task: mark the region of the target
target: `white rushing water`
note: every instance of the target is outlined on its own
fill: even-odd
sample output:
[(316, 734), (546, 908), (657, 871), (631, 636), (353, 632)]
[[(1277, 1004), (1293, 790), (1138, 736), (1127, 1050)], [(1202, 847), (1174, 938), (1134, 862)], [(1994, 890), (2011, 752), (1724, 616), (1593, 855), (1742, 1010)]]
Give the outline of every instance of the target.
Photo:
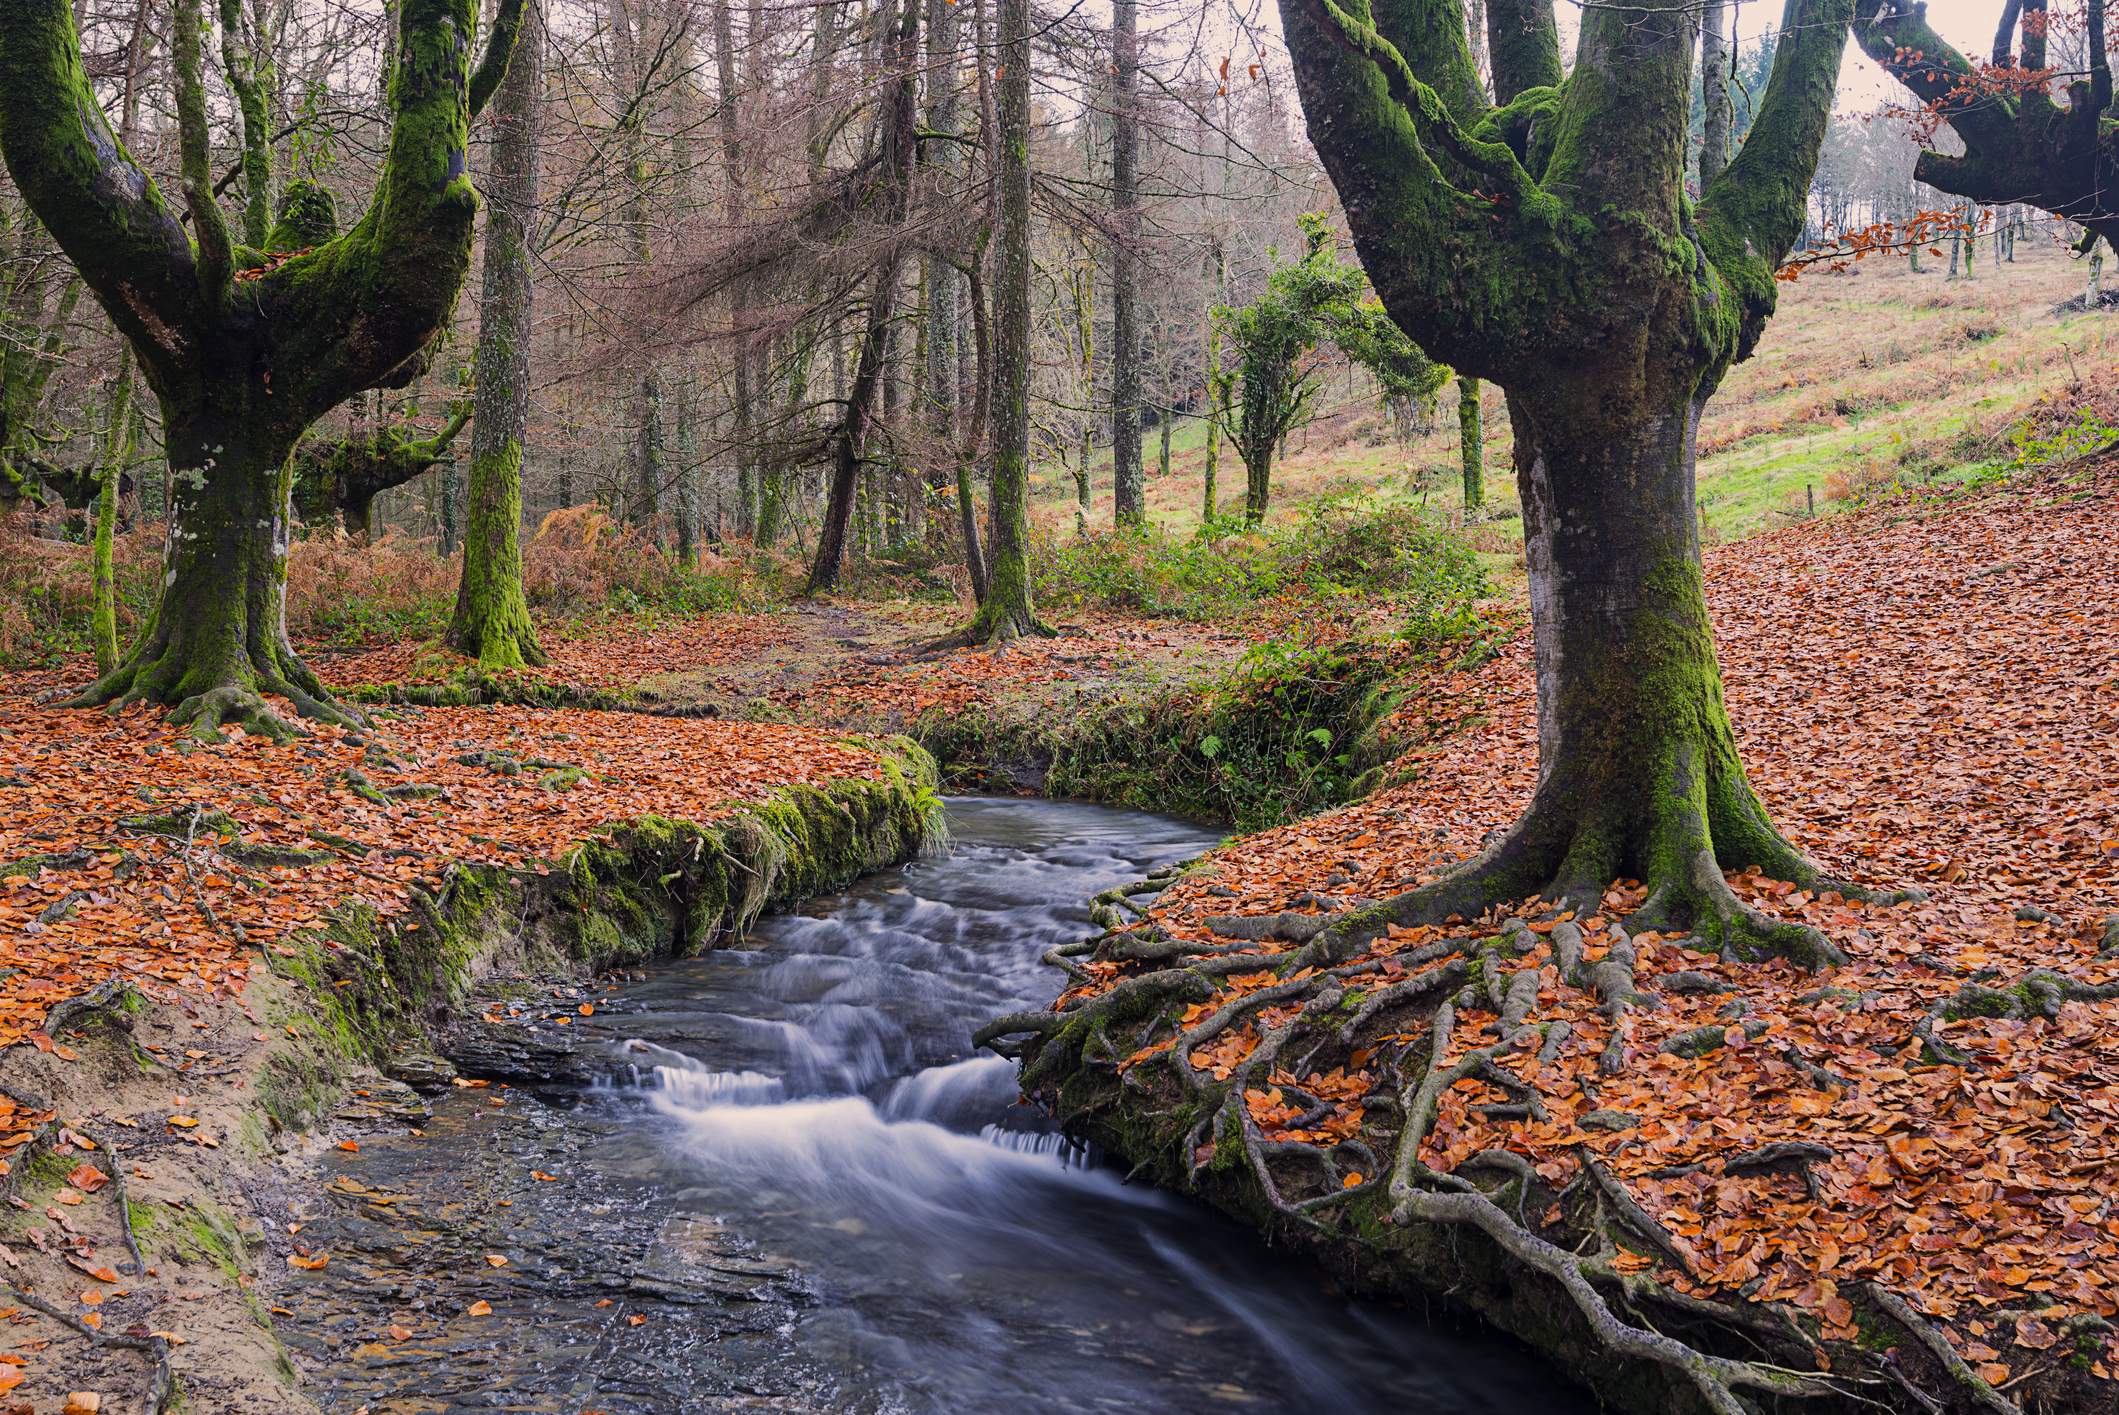
[(1582, 1407), (1522, 1354), (1480, 1335), (1430, 1327), (1403, 1313), (1351, 1306), (1317, 1276), (1191, 1202), (1134, 1184), (1088, 1158), (1018, 1099), (1013, 1063), (970, 1050), (969, 1035), (992, 1015), (1048, 1001), (1060, 980), (1037, 960), (1051, 945), (1083, 936), (1091, 894), (1211, 845), (1209, 833), (1153, 817), (1032, 801), (953, 803), (953, 853), (878, 877), (801, 915), (764, 922), (746, 948), (667, 966), (621, 998), (645, 1121), (625, 1131), (693, 1205), (801, 1267), (819, 1296), (796, 1338), (858, 1409), (940, 1411), (1142, 1410), (1563, 1411)]

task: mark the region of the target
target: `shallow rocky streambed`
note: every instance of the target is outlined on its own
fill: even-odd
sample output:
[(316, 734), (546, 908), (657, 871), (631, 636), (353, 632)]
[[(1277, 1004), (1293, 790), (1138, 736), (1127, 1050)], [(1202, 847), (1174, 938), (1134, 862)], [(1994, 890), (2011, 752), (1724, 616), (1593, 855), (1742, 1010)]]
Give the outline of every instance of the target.
[(953, 801), (953, 849), (761, 925), (743, 947), (654, 968), (642, 981), (595, 997), (594, 1014), (568, 1030), (575, 1081), (531, 1087), (449, 1088), (416, 1135), (386, 1127), (331, 1155), (321, 1192), (288, 1217), (332, 1260), (276, 1320), (313, 1396), (330, 1412), (518, 1411), (639, 1415), (730, 1409), (865, 1411), (1573, 1411), (1589, 1405), (1522, 1350), (1487, 1334), (1337, 1297), (1317, 1276), (1201, 1208), (1084, 1161), (1016, 1100), (1011, 1063), (970, 1053), (970, 1033), (991, 1016), (1048, 999), (1058, 982), (1039, 954), (1085, 932), (1090, 895), (1212, 844), (1200, 829), (1143, 815), (1051, 802)]

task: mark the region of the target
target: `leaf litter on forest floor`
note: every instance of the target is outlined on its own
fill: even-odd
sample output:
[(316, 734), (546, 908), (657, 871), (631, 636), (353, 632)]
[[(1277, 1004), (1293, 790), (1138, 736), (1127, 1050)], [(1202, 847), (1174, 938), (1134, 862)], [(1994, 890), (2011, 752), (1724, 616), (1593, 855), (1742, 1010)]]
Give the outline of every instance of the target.
[[(355, 897), (395, 918), (452, 863), (491, 863), (538, 871), (597, 828), (653, 813), (710, 823), (787, 785), (876, 777), (876, 756), (837, 734), (784, 725), (648, 719), (629, 714), (502, 708), (392, 710), (367, 736), (318, 725), (289, 747), (233, 733), (200, 745), (145, 708), (117, 714), (39, 706), (12, 684), (0, 699), (0, 931), (0, 1047), (29, 1040), (64, 1060), (72, 1054), (39, 1030), (49, 1008), (116, 977), (159, 997), (196, 999), (239, 991), (257, 948), (274, 948)], [(0, 1098), (0, 1153), (17, 1144), (47, 1117)], [(546, 766), (509, 773), (493, 769), (500, 758)], [(179, 1111), (167, 1123), (189, 1128), (198, 1122)]]
[[(1598, 1066), (1615, 1029), (1592, 990), (1561, 986), (1549, 943), (1554, 907), (1530, 901), (1474, 922), (1530, 921), (1537, 987), (1528, 1022), (1568, 1024), (1567, 1040), (1548, 1058), (1534, 1045), (1499, 1055), (1499, 1071), (1543, 1099), (1535, 1115), (1487, 1078), (1469, 1077), (1445, 1092), (1420, 1158), (1445, 1172), (1486, 1150), (1512, 1150), (1557, 1185), (1590, 1156), (1665, 1228), (1693, 1269), (1663, 1278), (1681, 1291), (1789, 1302), (1815, 1315), (1828, 1338), (1856, 1339), (1851, 1295), (1872, 1281), (1909, 1298), (1995, 1384), (2029, 1375), (2069, 1321), (2119, 1317), (2119, 1029), (2119, 1000), (2066, 1000), (2054, 1015), (1930, 1017), (1967, 983), (2000, 989), (2040, 967), (2089, 986), (2119, 983), (2119, 770), (2119, 603), (2110, 592), (2109, 548), (2119, 536), (2119, 463), (1940, 507), (1904, 500), (1711, 552), (1707, 578), (1731, 714), (1753, 782), (1783, 828), (1830, 874), (1930, 891), (1927, 902), (1871, 907), (1743, 873), (1730, 882), (1754, 908), (1821, 928), (1852, 960), (1824, 975), (1695, 953), (1652, 933), (1637, 937), (1636, 985), (1653, 1003), (1624, 1013), (1617, 1075)], [(1437, 877), (1517, 816), (1537, 780), (1536, 708), (1526, 630), (1491, 663), (1421, 683), (1395, 715), (1401, 782), (1357, 804), (1234, 842), (1159, 897), (1148, 920), (1171, 936), (1232, 946), (1211, 924), (1233, 914), (1340, 913)], [(1265, 1140), (1338, 1138), (1280, 1097), (1284, 1085), (1331, 1104), (1339, 1124), (1384, 1077), (1351, 1069), (1322, 1076), (1284, 1073), (1243, 1099)], [(1272, 1024), (1260, 1018), (1191, 1051), (1192, 1066), (1226, 1080)], [(1621, 881), (1583, 928), (1587, 962), (1600, 958), (1600, 936), (1641, 899)], [(1448, 931), (1394, 927), (1372, 948), (1391, 980), (1393, 963)], [(1821, 1145), (1827, 1158), (1754, 1170), (1747, 1159), (1774, 1145)], [(1155, 965), (1086, 963), (1074, 1000)], [(1449, 1059), (1503, 1040), (1493, 1018), (1454, 1034)], [(2086, 1360), (2105, 1379), (2119, 1371), (2119, 1344), (2095, 1327)], [(1236, 973), (1181, 1026), (1261, 984), (1258, 974)], [(1923, 1021), (1965, 1064), (1938, 1064), (1914, 1030)], [(1236, 943), (1268, 964), (1286, 943)], [(1166, 1039), (1127, 1058), (1132, 1066), (1172, 1045)], [(1701, 1031), (1716, 1045), (1664, 1047)], [(1629, 1271), (1666, 1261), (1627, 1253)]]

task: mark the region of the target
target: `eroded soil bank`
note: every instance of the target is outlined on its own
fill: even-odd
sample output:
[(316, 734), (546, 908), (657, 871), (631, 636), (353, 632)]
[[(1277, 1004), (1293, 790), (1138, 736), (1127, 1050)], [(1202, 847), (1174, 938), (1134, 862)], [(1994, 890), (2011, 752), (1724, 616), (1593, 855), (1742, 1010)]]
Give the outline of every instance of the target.
[[(791, 757), (781, 763), (787, 785), (730, 791), (699, 821), (633, 815), (552, 856), (516, 864), (428, 857), (400, 880), (386, 853), (349, 840), (314, 859), (262, 854), (272, 827), (255, 828), (262, 792), (237, 798), (202, 832), (203, 801), (131, 829), (138, 849), (85, 850), (64, 837), (42, 858), (8, 865), (11, 886), (54, 894), (31, 933), (55, 951), (76, 926), (96, 927), (165, 869), (168, 901), (208, 924), (241, 988), (170, 989), (155, 977), (152, 1002), (126, 978), (121, 948), (106, 980), (53, 1008), (32, 1041), (5, 1053), (0, 1080), (14, 1107), (7, 1180), (11, 1347), (23, 1358), (0, 1373), (13, 1400), (56, 1411), (73, 1392), (98, 1394), (104, 1410), (301, 1411), (316, 1408), (276, 1329), (306, 1301), (303, 1284), (346, 1259), (307, 1236), (301, 1220), (320, 1154), (357, 1153), (356, 1131), (417, 1137), (434, 1119), (431, 1094), (508, 1094), (460, 1075), (443, 1054), (457, 1049), (490, 1070), (562, 1071), (579, 1049), (570, 1029), (592, 1020), (605, 970), (708, 949), (740, 933), (761, 915), (916, 855), (936, 842), (942, 822), (931, 760), (905, 740), (833, 740), (808, 733), (789, 742), (836, 767), (806, 775)], [(300, 871), (351, 859), (364, 865), (366, 886), (250, 947), (236, 930), (250, 899), (301, 899)], [(417, 781), (418, 754), (399, 755), (415, 790), (380, 801), (437, 802), (448, 788)], [(474, 1232), (442, 1215), (433, 1242), (470, 1242)], [(565, 1235), (581, 1257), (593, 1253), (593, 1224)], [(76, 887), (75, 875), (102, 862), (100, 886)], [(142, 957), (169, 957), (154, 940), (141, 939)], [(86, 836), (111, 823), (82, 820), (71, 827)]]

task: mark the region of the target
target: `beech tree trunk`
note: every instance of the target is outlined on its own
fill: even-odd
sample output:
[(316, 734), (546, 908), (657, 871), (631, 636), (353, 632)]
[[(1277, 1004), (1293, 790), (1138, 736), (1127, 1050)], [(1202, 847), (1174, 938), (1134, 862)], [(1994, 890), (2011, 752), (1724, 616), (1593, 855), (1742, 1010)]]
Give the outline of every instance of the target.
[(1113, 299), (1112, 422), (1114, 517), (1118, 526), (1138, 525), (1145, 519), (1141, 432), (1141, 344), (1138, 326), (1138, 161), (1139, 135), (1136, 91), (1138, 67), (1137, 0), (1115, 0), (1113, 27), (1113, 83), (1112, 190), (1114, 232), (1111, 253)]
[[(1853, 9), (1852, 0), (1791, 0), (1752, 138), (1693, 205), (1684, 198), (1686, 124), (1697, 29), (1685, 0), (1585, 12), (1575, 74), (1561, 75), (1551, 5), (1532, 0), (1490, 0), (1488, 13), (1495, 91), (1555, 134), (1549, 148), (1466, 143), (1464, 133), (1488, 114), (1451, 0), (1348, 10), (1321, 0), (1281, 0), (1281, 14), (1312, 138), (1337, 188), (1371, 280), (1391, 317), (1422, 347), (1466, 376), (1498, 382), (1508, 394), (1522, 495), (1538, 677), (1541, 779), (1529, 808), (1495, 845), (1444, 878), (1391, 901), (1392, 918), (1466, 916), (1532, 893), (1594, 902), (1615, 878), (1640, 879), (1650, 890), (1635, 927), (1682, 929), (1738, 958), (1773, 952), (1815, 965), (1837, 956), (1817, 932), (1767, 919), (1740, 902), (1722, 872), (1756, 865), (1771, 877), (1817, 888), (1820, 873), (1778, 834), (1746, 781), (1724, 706), (1703, 589), (1694, 479), (1696, 418), (1730, 366), (1755, 348), (1778, 295), (1774, 267), (1799, 236)], [(1405, 63), (1394, 70), (1360, 40), (1365, 18)]]
[(1029, 572), (1028, 484), (1030, 348), (1030, 81), (1029, 0), (1000, 0), (997, 15), (1002, 69), (998, 84), (999, 173), (1000, 215), (997, 246), (993, 429), (993, 470), (990, 511), (992, 527), (986, 593), (966, 637), (975, 642), (998, 642), (1042, 632), (1035, 618)]
[(281, 694), (306, 715), (352, 722), (295, 656), (285, 636), (283, 607), (294, 446), (311, 422), (361, 390), (409, 383), (446, 320), (469, 261), (476, 198), (464, 169), (469, 122), (499, 85), (520, 24), (521, 0), (503, 0), (483, 61), (473, 70), (474, 0), (403, 0), (391, 40), (390, 128), (383, 168), (369, 210), (355, 226), (295, 258), (267, 267), (234, 239), (213, 194), (200, 0), (175, 0), (170, 28), (182, 181), (189, 231), (109, 128), (85, 74), (68, 0), (12, 0), (0, 10), (0, 145), (14, 180), (128, 342), (161, 406), (169, 464), (171, 526), (160, 600), (141, 638), (124, 660), (75, 700), (82, 705), (150, 700), (174, 705), (173, 719), (210, 732), (225, 721), (277, 736), (288, 732), (262, 695)]
[[(1645, 910), (1685, 920), (1719, 946), (1725, 921), (1707, 905), (1720, 891), (1722, 870), (1758, 865), (1774, 878), (1815, 882), (1816, 870), (1781, 839), (1747, 782), (1724, 705), (1703, 587), (1694, 476), (1697, 423), (1704, 396), (1638, 417), (1602, 417), (1591, 392), (1579, 399), (1525, 398), (1516, 430), (1531, 446), (1522, 493), (1527, 561), (1530, 571), (1539, 708), (1540, 778), (1534, 801), (1510, 842), (1528, 868), (1526, 889), (1556, 887), (1564, 893), (1600, 891), (1615, 877), (1648, 880), (1658, 890)], [(1796, 948), (1804, 962), (1830, 962), (1820, 942)], [(1792, 933), (1771, 940), (1786, 951)]]
[(171, 473), (169, 529), (162, 594), (153, 615), (125, 660), (87, 693), (90, 699), (174, 703), (178, 720), (197, 721), (204, 736), (226, 721), (275, 737), (286, 732), (260, 700), (261, 693), (286, 697), (308, 716), (330, 717), (327, 691), (295, 654), (285, 634), (284, 599), (291, 521), (292, 449), (298, 434), (238, 398), (227, 404), (164, 423), (164, 444)]
[(541, 0), (528, 0), (529, 16), (515, 56), (497, 97), (488, 198), (469, 488), (461, 580), (446, 641), (488, 669), (544, 663), (523, 585), (521, 547), (523, 446), (529, 414), (533, 286), (529, 241), (539, 202), (544, 30)]

